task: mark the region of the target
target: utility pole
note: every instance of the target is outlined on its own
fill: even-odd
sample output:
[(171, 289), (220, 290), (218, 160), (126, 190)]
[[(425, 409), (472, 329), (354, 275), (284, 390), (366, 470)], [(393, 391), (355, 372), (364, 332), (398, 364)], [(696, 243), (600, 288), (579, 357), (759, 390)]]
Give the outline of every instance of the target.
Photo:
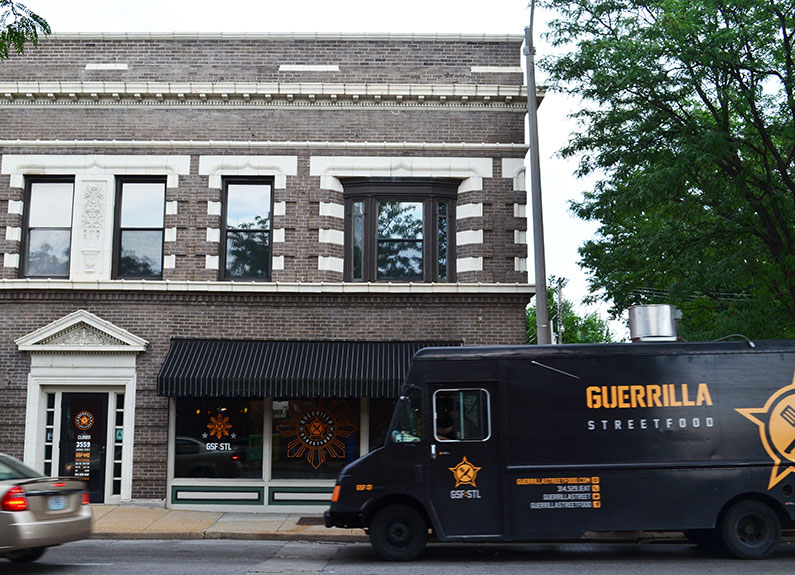
[(528, 126), (530, 149), (530, 160), (531, 174), (530, 189), (532, 214), (535, 278), (537, 330), (537, 344), (551, 344), (548, 307), (546, 295), (546, 277), (541, 188), (536, 86), (534, 64), (535, 49), (533, 43), (532, 34), (535, 0), (532, 0), (530, 7), (530, 24), (525, 30), (525, 44), (524, 53), (526, 57), (527, 75)]

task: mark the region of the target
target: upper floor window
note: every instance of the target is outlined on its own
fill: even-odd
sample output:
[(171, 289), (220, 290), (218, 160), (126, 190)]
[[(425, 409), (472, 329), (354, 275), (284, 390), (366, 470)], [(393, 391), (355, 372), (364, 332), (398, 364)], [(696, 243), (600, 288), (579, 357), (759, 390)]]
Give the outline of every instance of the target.
[(117, 187), (115, 248), (114, 253), (114, 276), (120, 278), (143, 278), (158, 279), (162, 277), (164, 230), (165, 198), (166, 179), (139, 178), (129, 179), (119, 179)]
[(23, 251), (24, 255), (22, 271), (22, 276), (33, 277), (68, 278), (70, 273), (70, 261), (74, 184), (73, 179), (59, 178), (37, 179), (32, 178), (27, 180), (25, 234)]
[(272, 190), (272, 178), (225, 178), (223, 189), (223, 209), (222, 250), (223, 264), (221, 268), (225, 279), (270, 279), (271, 253), (271, 218), (273, 201)]
[(345, 277), (347, 281), (407, 281), (448, 282), (455, 281), (453, 229), (455, 201), (459, 182), (455, 180), (356, 179), (344, 180), (344, 191), (346, 203), (346, 242)]

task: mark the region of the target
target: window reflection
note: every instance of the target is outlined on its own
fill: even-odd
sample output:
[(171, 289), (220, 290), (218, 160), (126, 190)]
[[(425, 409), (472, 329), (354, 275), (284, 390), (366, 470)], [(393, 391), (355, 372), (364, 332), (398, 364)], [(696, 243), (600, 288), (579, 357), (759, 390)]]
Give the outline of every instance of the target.
[(73, 194), (74, 182), (40, 182), (34, 181), (29, 184), (26, 242), (26, 254), (24, 268), (25, 275), (30, 276), (57, 277), (69, 277)]
[(174, 469), (174, 476), (182, 478), (262, 478), (263, 460), (263, 400), (207, 399), (192, 399), (178, 398), (176, 408), (176, 427)]

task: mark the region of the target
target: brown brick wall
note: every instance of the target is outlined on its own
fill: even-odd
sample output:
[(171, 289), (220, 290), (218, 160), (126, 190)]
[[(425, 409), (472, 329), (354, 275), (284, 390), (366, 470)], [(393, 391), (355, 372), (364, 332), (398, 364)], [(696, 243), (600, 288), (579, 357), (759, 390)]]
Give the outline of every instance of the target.
[[(399, 41), (380, 39), (362, 40), (218, 39), (171, 39), (118, 40), (95, 38), (71, 40), (56, 36), (41, 39), (39, 46), (26, 48), (24, 56), (13, 54), (0, 68), (0, 81), (89, 81), (140, 82), (144, 81), (201, 82), (290, 82), (469, 83), (501, 83), (522, 84), (522, 73), (501, 74), (499, 80), (492, 74), (472, 74), (470, 66), (520, 66), (522, 38), (505, 41)], [(281, 64), (338, 64), (340, 72), (278, 72)], [(92, 71), (84, 69), (87, 63), (112, 63), (128, 63), (127, 71)]]
[(6, 424), (0, 427), (0, 452), (22, 456), (27, 379), (31, 364), (28, 354), (17, 351), (14, 340), (79, 309), (84, 309), (149, 341), (148, 349), (137, 357), (136, 429), (134, 460), (133, 498), (161, 498), (165, 495), (168, 400), (156, 394), (156, 377), (168, 351), (170, 337), (252, 339), (374, 340), (423, 340), (460, 341), (466, 345), (487, 344), (519, 344), (524, 342), (524, 296), (464, 295), (445, 296), (239, 295), (208, 295), (71, 292), (0, 292), (0, 405)]

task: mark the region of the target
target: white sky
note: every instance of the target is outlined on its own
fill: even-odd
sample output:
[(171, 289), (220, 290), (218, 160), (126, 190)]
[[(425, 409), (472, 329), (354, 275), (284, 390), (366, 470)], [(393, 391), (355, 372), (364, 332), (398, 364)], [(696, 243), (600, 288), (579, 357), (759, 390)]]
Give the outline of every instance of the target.
[[(54, 32), (249, 32), (438, 33), (511, 34), (522, 35), (530, 20), (526, 0), (401, 0), (397, 2), (380, 2), (376, 0), (229, 0), (211, 2), (206, 0), (135, 0), (131, 2), (103, 0), (22, 0), (30, 9), (47, 19)], [(576, 219), (567, 209), (570, 199), (579, 199), (588, 182), (576, 180), (572, 175), (577, 162), (559, 159), (555, 154), (566, 142), (573, 125), (565, 117), (575, 104), (560, 94), (549, 93), (539, 109), (539, 131), (547, 274), (569, 279), (563, 296), (577, 303), (588, 293), (585, 275), (578, 265), (577, 248), (595, 233), (596, 225)], [(540, 37), (548, 14), (537, 11), (534, 27), (538, 59), (549, 53), (549, 49)], [(613, 323), (613, 333), (623, 338), (625, 331), (619, 324)], [(531, 283), (535, 278), (531, 259), (529, 265)], [(543, 75), (537, 70), (537, 83), (543, 84)], [(581, 307), (580, 312), (594, 309)]]

